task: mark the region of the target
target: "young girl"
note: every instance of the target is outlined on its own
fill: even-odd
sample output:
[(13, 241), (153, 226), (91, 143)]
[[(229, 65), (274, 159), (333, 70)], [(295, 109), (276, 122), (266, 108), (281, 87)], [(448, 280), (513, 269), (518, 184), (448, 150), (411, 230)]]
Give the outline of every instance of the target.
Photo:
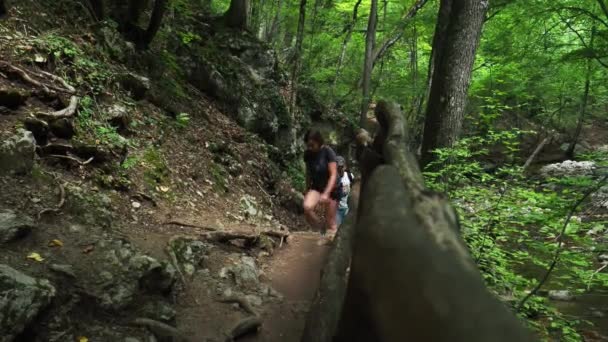
[[(327, 233), (329, 239), (332, 239), (337, 229), (336, 219), (337, 211), (337, 202), (340, 197), (340, 190), (337, 185), (338, 179), (337, 171), (336, 154), (332, 149), (324, 144), (324, 140), (322, 134), (316, 130), (309, 130), (305, 136), (305, 140), (307, 149), (304, 155), (304, 159), (306, 164), (306, 180), (307, 190), (305, 196), (303, 205), (306, 217), (309, 223), (314, 227), (320, 229), (322, 233)], [(325, 207), (325, 221), (323, 224), (315, 212), (315, 209), (319, 203)]]

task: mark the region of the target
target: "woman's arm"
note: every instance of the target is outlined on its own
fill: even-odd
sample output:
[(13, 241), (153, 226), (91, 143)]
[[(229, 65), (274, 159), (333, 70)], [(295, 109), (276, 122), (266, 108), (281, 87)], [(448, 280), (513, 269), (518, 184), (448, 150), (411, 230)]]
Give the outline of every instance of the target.
[(332, 191), (336, 185), (337, 175), (337, 163), (335, 162), (330, 162), (328, 163), (329, 175), (329, 179), (323, 194), (323, 197), (329, 198), (330, 195)]

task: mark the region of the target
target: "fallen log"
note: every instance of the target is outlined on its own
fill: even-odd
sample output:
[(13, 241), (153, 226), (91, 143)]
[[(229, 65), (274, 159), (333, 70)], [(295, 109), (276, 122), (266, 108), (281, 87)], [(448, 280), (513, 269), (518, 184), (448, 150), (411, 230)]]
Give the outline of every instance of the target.
[[(354, 223), (351, 268), (344, 298), (342, 292), (320, 286), (318, 297), (334, 306), (329, 311), (326, 304), (313, 304), (302, 342), (356, 341), (532, 341), (531, 336), (510, 310), (490, 293), (459, 235), (458, 220), (455, 212), (444, 197), (426, 189), (416, 159), (407, 149), (407, 139), (401, 113), (397, 105), (380, 101), (375, 111), (382, 129), (372, 151), (380, 154), (381, 158), (372, 158), (374, 165), (361, 165), (369, 170), (364, 176), (356, 219)], [(350, 253), (346, 251), (329, 256), (328, 265)], [(309, 324), (313, 315), (319, 316), (317, 324)], [(336, 315), (340, 316), (336, 327)]]

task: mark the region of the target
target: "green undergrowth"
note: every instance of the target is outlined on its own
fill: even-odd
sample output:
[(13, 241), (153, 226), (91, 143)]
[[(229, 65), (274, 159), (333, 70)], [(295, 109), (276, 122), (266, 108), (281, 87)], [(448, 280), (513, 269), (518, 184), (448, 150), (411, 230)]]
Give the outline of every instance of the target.
[[(520, 138), (526, 132), (514, 131), (496, 132), (490, 131), (485, 135), (462, 139), (454, 148), (437, 150), (438, 159), (428, 167), (425, 177), (429, 188), (447, 193), (458, 211), (461, 221), (462, 235), (488, 286), (494, 293), (514, 307), (537, 283), (548, 268), (558, 245), (558, 237), (573, 206), (589, 188), (595, 186), (595, 181), (589, 177), (565, 177), (557, 179), (537, 179), (525, 175), (521, 167), (513, 163), (507, 163), (493, 171), (486, 171), (481, 161), (490, 154), (490, 148), (502, 147), (507, 160), (514, 160)], [(568, 224), (563, 237), (564, 243), (557, 266), (543, 287), (544, 291), (553, 289), (567, 290), (574, 294), (608, 290), (608, 273), (595, 273), (598, 266), (595, 262), (599, 245), (588, 232), (602, 228), (607, 222), (587, 222), (580, 219), (580, 207)], [(581, 341), (579, 331), (590, 323), (568, 318), (556, 310), (546, 298), (535, 295), (517, 313), (529, 322), (543, 339), (557, 339), (561, 341)], [(597, 154), (586, 156), (603, 164), (605, 157)]]

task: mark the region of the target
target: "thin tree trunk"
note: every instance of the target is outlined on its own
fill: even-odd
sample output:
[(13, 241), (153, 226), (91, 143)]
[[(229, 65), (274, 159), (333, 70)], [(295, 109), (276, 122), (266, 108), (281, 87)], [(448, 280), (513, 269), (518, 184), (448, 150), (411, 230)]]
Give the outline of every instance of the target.
[(298, 21), (298, 25), (296, 37), (295, 49), (293, 54), (292, 77), (292, 86), (290, 106), (292, 112), (297, 98), (297, 86), (300, 69), (302, 49), (302, 46), (304, 38), (304, 32), (306, 16), (306, 6), (307, 0), (300, 0), (299, 17)]
[[(433, 151), (438, 148), (449, 147), (453, 145), (460, 133), (464, 116), (468, 90), (472, 70), (484, 20), (489, 4), (487, 0), (441, 0), (438, 22), (433, 44), (433, 65), (429, 98), (427, 106), (422, 148), (421, 163), (426, 166), (433, 158)], [(447, 24), (441, 22), (445, 17), (446, 6), (450, 9)]]
[(340, 77), (343, 63), (345, 56), (348, 44), (350, 41), (357, 21), (358, 15), (358, 9), (362, 1), (363, 0), (358, 0), (355, 5), (353, 11), (353, 15), (352, 20), (349, 24), (347, 28), (347, 32), (342, 45), (341, 50), (336, 68), (335, 74), (330, 91), (330, 99), (333, 101), (335, 94), (335, 88)]
[[(566, 151), (566, 155), (568, 159), (574, 159), (575, 153), (575, 148), (580, 136), (583, 127), (588, 101), (588, 97), (590, 89), (591, 80), (592, 66), (591, 59), (587, 59), (586, 72), (584, 90), (582, 98), (581, 109), (576, 129), (573, 138)], [(590, 41), (589, 45), (590, 49), (593, 49), (594, 40), (596, 28), (593, 26), (591, 33)]]
[(278, 31), (279, 25), (281, 18), (281, 12), (283, 5), (284, 0), (278, 0), (277, 5), (277, 10), (272, 22), (270, 29), (267, 34), (266, 39), (267, 42), (272, 43), (275, 41)]
[(360, 127), (364, 128), (366, 127), (368, 107), (371, 100), (370, 96), (371, 86), (371, 79), (373, 67), (373, 52), (375, 45), (377, 22), (377, 12), (378, 0), (371, 0), (370, 11), (366, 36), (366, 45), (362, 81), (362, 100), (360, 112), (360, 118), (359, 123)]
[(149, 46), (153, 40), (161, 26), (163, 18), (167, 8), (167, 0), (156, 0), (153, 8), (149, 24), (144, 37), (143, 43), (145, 48)]

